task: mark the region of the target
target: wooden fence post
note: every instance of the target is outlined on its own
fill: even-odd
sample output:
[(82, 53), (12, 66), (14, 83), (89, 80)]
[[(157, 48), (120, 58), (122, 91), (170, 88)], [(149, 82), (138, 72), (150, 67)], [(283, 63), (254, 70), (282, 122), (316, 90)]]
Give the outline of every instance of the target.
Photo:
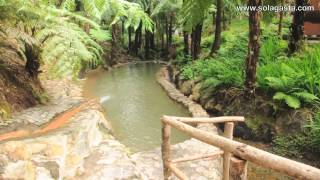
[(240, 159), (236, 157), (231, 157), (230, 172), (230, 178), (233, 180), (247, 180), (247, 171), (248, 161)]
[(170, 125), (166, 124), (167, 123), (162, 122), (162, 144), (161, 148), (162, 154), (163, 167), (164, 177), (165, 180), (168, 180), (171, 174), (169, 167), (170, 167), (170, 147), (170, 139), (171, 129)]
[[(230, 165), (231, 153), (225, 151), (223, 157), (223, 180), (229, 180), (230, 174)], [(226, 122), (224, 128), (224, 135), (226, 138), (233, 139), (233, 135), (234, 123), (230, 122)]]

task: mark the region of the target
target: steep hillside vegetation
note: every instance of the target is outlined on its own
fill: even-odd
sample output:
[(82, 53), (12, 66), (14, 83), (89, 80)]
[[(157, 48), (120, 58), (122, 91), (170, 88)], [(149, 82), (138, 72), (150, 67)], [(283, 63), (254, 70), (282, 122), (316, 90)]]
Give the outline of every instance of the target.
[(3, 24), (0, 30), (0, 118), (4, 118), (8, 117), (13, 110), (20, 110), (24, 108), (31, 107), (44, 100), (45, 99), (41, 97), (43, 92), (37, 76), (39, 67), (39, 49), (35, 42), (31, 37), (24, 33), (23, 33), (16, 29), (8, 28), (5, 29)]

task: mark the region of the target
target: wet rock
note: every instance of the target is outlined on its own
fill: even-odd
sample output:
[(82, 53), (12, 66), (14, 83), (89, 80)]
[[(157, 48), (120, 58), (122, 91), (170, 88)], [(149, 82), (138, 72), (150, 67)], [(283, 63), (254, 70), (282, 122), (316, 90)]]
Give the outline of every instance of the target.
[(102, 179), (100, 178), (109, 179), (141, 179), (141, 173), (136, 169), (136, 165), (134, 163), (129, 157), (129, 155), (124, 145), (120, 144), (117, 140), (110, 139), (100, 143), (99, 147), (95, 148), (89, 156), (85, 159), (84, 166), (85, 171), (75, 177), (75, 179)]
[(34, 166), (32, 162), (28, 161), (16, 161), (18, 162), (13, 162), (8, 164), (5, 168), (4, 172), (1, 176), (5, 179), (28, 179), (32, 180), (35, 179), (36, 175), (36, 171)]
[(193, 80), (190, 80), (182, 82), (182, 84), (180, 86), (180, 90), (184, 95), (188, 96), (192, 94), (192, 90), (194, 85), (194, 81)]
[(198, 102), (199, 102), (201, 95), (201, 91), (202, 85), (203, 84), (199, 83), (195, 85), (194, 85), (192, 89), (192, 93), (190, 97), (193, 101)]
[(43, 167), (37, 167), (36, 170), (36, 179), (43, 180), (53, 180), (55, 179), (51, 177), (50, 171), (46, 169)]

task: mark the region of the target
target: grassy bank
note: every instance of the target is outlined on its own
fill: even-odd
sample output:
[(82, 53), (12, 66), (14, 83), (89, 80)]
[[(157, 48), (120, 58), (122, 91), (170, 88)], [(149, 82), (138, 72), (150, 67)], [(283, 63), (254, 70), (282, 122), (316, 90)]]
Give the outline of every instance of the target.
[[(261, 48), (258, 68), (257, 69), (257, 90), (258, 94), (266, 99), (268, 103), (272, 104), (274, 115), (280, 111), (307, 110), (311, 112), (312, 116), (310, 119), (306, 119), (300, 132), (286, 136), (275, 136), (273, 142), (275, 146), (275, 151), (282, 155), (299, 156), (305, 152), (320, 154), (320, 113), (319, 109), (320, 87), (320, 44), (309, 45), (306, 43), (301, 51), (292, 56), (288, 56), (287, 49), (288, 45), (287, 40), (278, 37), (277, 32), (277, 24), (272, 22), (268, 24), (262, 24)], [(238, 21), (232, 23), (228, 30), (222, 32), (222, 39), (221, 48), (218, 53), (211, 57), (207, 56), (210, 49), (213, 36), (208, 36), (203, 38), (202, 45), (203, 51), (200, 59), (194, 60), (180, 56), (175, 63), (181, 73), (180, 76), (184, 81), (200, 79), (202, 95), (207, 94), (206, 91), (215, 91), (232, 88), (243, 89), (244, 79), (244, 64), (247, 53), (247, 40), (248, 34), (247, 21)], [(285, 22), (284, 33), (285, 38), (289, 31), (289, 24)], [(213, 92), (211, 96), (215, 96)]]

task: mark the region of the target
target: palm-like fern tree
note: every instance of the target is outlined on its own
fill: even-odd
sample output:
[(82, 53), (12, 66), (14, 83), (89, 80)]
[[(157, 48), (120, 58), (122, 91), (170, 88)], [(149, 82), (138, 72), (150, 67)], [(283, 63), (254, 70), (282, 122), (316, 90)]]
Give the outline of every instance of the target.
[(222, 0), (217, 0), (216, 3), (216, 9), (215, 26), (215, 35), (213, 44), (211, 49), (211, 53), (210, 54), (216, 53), (220, 48), (221, 40), (222, 23), (222, 9), (223, 5), (222, 4)]
[[(293, 19), (291, 27), (291, 34), (289, 42), (289, 54), (292, 54), (299, 50), (301, 48), (303, 39), (303, 32), (304, 16), (305, 12), (303, 11), (295, 11), (293, 17)], [(306, 5), (306, 0), (296, 0), (295, 3), (296, 8), (297, 10), (299, 6), (301, 7)]]
[[(123, 22), (126, 28), (131, 27), (135, 30), (140, 27), (151, 32), (154, 23), (144, 11), (139, 4), (121, 0), (63, 0), (57, 1), (53, 0), (25, 1), (18, 1), (14, 4), (13, 0), (6, 8), (16, 7), (19, 15), (18, 19), (22, 21), (34, 30), (34, 34), (43, 44), (42, 58), (44, 63), (48, 65), (50, 73), (55, 76), (62, 76), (72, 74), (75, 78), (77, 73), (85, 67), (90, 67), (102, 63), (101, 57), (102, 51), (101, 46), (95, 41), (103, 41), (109, 39), (110, 35), (107, 31), (101, 29), (115, 29), (111, 27), (116, 27), (118, 22)], [(115, 42), (115, 35), (114, 37), (112, 42)]]
[[(246, 73), (245, 86), (245, 96), (249, 99), (254, 97), (255, 95), (256, 72), (257, 64), (259, 58), (260, 42), (260, 12), (256, 11), (249, 11), (249, 35), (248, 52), (245, 69)], [(248, 2), (248, 6), (255, 6), (257, 7), (262, 5), (262, 0), (249, 0)]]
[[(35, 37), (41, 44), (42, 50), (40, 54), (41, 60), (47, 67), (52, 77), (56, 77), (69, 76), (76, 77), (81, 68), (94, 66), (102, 62), (101, 58), (102, 50), (99, 44), (94, 40), (105, 40), (109, 37), (106, 31), (102, 31), (99, 24), (85, 17), (80, 14), (71, 12), (64, 8), (60, 9), (56, 8), (56, 1), (24, 1), (14, 0), (6, 3), (4, 9), (10, 9), (14, 16), (8, 17), (12, 21), (17, 21), (24, 26), (23, 30)], [(92, 27), (89, 35), (83, 29), (84, 24), (88, 24)], [(67, 5), (65, 1), (61, 5)]]

